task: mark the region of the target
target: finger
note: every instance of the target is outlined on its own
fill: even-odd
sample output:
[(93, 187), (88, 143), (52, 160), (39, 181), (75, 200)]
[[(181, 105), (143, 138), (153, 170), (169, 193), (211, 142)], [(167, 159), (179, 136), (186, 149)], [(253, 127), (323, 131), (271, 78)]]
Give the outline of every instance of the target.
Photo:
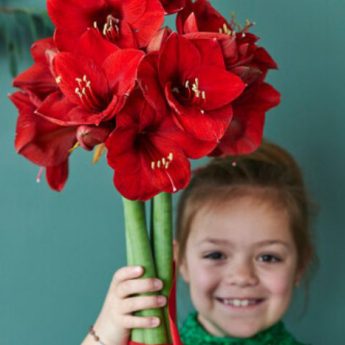
[(144, 271), (143, 267), (139, 266), (126, 266), (121, 268), (116, 271), (113, 277), (113, 281), (116, 283), (117, 283), (131, 279), (141, 277), (144, 272)]
[(160, 319), (157, 317), (141, 317), (129, 315), (122, 317), (122, 325), (123, 327), (128, 329), (137, 328), (153, 328), (157, 327), (160, 323)]
[(145, 278), (143, 279), (135, 279), (123, 281), (117, 284), (116, 289), (115, 287), (116, 294), (119, 298), (123, 298), (136, 294), (148, 292), (153, 292), (161, 290), (163, 286), (163, 284), (161, 280), (154, 278)]
[(163, 307), (166, 303), (166, 297), (161, 295), (157, 296), (153, 295), (151, 296), (139, 296), (128, 298), (124, 300), (122, 300), (119, 306), (120, 309), (123, 314), (129, 314), (136, 311), (148, 309), (155, 308)]

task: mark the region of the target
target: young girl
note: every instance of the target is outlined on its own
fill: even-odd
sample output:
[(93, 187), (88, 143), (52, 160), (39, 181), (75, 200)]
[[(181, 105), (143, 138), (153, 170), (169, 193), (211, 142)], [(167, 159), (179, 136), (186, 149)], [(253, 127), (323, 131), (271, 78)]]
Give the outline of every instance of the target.
[[(214, 159), (205, 167), (197, 170), (189, 186), (182, 194), (178, 210), (176, 240), (174, 246), (177, 263), (182, 276), (189, 286), (192, 301), (196, 311), (189, 316), (180, 330), (182, 342), (186, 345), (224, 344), (243, 345), (301, 345), (285, 328), (281, 320), (289, 306), (294, 287), (298, 285), (312, 262), (314, 254), (309, 228), (310, 218), (310, 205), (299, 168), (294, 160), (286, 151), (271, 143), (265, 143), (253, 154), (239, 157)], [(84, 340), (83, 345), (95, 344), (95, 333), (100, 339), (99, 344), (112, 345), (123, 345), (127, 343), (131, 328), (145, 328), (156, 327), (160, 322), (155, 318), (132, 316), (135, 311), (166, 305), (166, 299), (162, 296), (133, 296), (139, 293), (158, 291), (162, 288), (162, 282), (156, 279), (138, 279), (143, 273), (142, 267), (123, 267), (116, 272), (101, 312), (91, 333)]]

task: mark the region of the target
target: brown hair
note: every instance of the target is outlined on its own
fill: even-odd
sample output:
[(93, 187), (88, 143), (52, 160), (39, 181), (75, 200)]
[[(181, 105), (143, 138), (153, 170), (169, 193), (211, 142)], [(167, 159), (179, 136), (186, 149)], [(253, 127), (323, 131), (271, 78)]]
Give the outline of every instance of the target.
[[(275, 144), (264, 141), (258, 150), (248, 155), (212, 159), (205, 167), (195, 170), (194, 175), (189, 185), (183, 192), (180, 198), (177, 215), (177, 224), (176, 237), (179, 247), (177, 262), (179, 266), (183, 262), (187, 242), (193, 220), (200, 208), (231, 200), (238, 197), (253, 195), (271, 203), (276, 207), (281, 207), (288, 212), (293, 238), (296, 245), (298, 258), (297, 269), (306, 274), (307, 268), (310, 268), (312, 262), (317, 262), (311, 232), (311, 218), (314, 208), (307, 194), (302, 175), (297, 163), (289, 153)], [(305, 279), (307, 289), (309, 279)]]

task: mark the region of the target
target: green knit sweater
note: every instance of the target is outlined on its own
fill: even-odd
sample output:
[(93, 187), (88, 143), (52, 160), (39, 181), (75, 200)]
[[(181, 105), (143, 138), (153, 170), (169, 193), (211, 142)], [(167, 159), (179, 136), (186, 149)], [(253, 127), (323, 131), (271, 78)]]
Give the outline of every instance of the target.
[(224, 337), (217, 337), (209, 334), (200, 324), (197, 319), (197, 313), (195, 312), (189, 315), (180, 330), (181, 339), (184, 345), (305, 345), (294, 339), (294, 338), (285, 328), (283, 322), (279, 322), (267, 329), (259, 333), (252, 337), (243, 339), (244, 338)]

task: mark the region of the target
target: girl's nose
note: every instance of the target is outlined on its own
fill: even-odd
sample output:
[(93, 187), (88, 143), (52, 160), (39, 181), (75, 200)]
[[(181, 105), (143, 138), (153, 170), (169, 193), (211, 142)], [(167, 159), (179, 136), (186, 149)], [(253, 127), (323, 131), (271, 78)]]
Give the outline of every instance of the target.
[(259, 280), (254, 267), (254, 264), (244, 260), (240, 262), (232, 263), (228, 269), (226, 280), (228, 284), (239, 286), (239, 287), (254, 286), (258, 284)]

